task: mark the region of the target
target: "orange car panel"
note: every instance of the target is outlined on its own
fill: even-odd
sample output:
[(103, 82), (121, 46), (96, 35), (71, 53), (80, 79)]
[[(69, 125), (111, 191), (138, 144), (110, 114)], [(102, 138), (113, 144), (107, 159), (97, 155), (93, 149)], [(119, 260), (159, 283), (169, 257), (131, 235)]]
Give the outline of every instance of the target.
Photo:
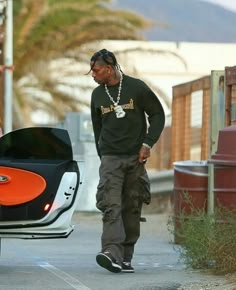
[(9, 206), (17, 205), (28, 202), (36, 198), (43, 193), (46, 187), (46, 183), (45, 179), (41, 176), (33, 172), (21, 169), (9, 167), (0, 166), (0, 205)]

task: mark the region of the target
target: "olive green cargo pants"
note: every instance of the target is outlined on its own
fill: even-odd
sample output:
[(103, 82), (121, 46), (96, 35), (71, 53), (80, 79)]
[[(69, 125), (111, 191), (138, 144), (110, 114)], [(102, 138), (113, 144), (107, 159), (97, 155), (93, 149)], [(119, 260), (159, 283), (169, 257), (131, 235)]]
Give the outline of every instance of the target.
[(102, 156), (99, 170), (100, 180), (98, 185), (96, 198), (97, 200), (97, 208), (103, 212), (103, 230), (101, 240), (102, 251), (109, 251), (116, 260), (120, 263), (123, 261), (131, 261), (134, 251), (134, 247), (140, 235), (140, 221), (142, 206), (143, 202), (149, 204), (150, 202), (150, 184), (144, 164), (139, 163), (137, 155), (127, 156)]

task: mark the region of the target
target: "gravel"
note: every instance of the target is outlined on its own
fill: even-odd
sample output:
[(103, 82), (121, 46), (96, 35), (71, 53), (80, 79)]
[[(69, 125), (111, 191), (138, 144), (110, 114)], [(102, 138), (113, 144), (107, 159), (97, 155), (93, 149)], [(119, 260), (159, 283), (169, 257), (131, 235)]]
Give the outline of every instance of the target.
[(227, 275), (223, 277), (220, 277), (216, 276), (215, 281), (205, 282), (196, 282), (192, 283), (184, 284), (177, 288), (177, 290), (236, 290), (236, 274), (232, 274), (234, 275)]

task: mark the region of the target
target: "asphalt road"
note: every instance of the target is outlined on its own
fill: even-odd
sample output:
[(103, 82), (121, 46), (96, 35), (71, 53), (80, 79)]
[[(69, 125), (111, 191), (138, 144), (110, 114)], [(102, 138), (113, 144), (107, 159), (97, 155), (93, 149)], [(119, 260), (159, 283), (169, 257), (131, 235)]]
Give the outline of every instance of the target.
[[(16, 290), (20, 289), (29, 290), (40, 290), (38, 289), (50, 290), (54, 289), (59, 290), (139, 290), (169, 290), (180, 289), (181, 285), (205, 285), (210, 281), (221, 281), (221, 279), (196, 271), (188, 270), (179, 258), (178, 246), (173, 245), (170, 234), (167, 229), (168, 214), (158, 214), (146, 215), (147, 222), (142, 224), (141, 237), (137, 245), (133, 265), (135, 269), (135, 273), (125, 273), (113, 274), (98, 266), (95, 261), (95, 256), (100, 249), (101, 217), (100, 213), (88, 213), (76, 212), (73, 219), (75, 224), (75, 230), (67, 239), (47, 240), (28, 240), (2, 239), (0, 263), (0, 290)], [(199, 289), (203, 290), (212, 288), (193, 288), (189, 287), (183, 289)], [(219, 288), (215, 287), (214, 289), (224, 290), (224, 288)]]

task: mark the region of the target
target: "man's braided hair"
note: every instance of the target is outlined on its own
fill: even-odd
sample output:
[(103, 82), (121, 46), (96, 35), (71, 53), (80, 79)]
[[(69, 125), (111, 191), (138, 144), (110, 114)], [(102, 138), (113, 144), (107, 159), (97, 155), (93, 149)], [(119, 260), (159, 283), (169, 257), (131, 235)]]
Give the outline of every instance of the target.
[(90, 61), (92, 64), (89, 72), (87, 73), (89, 74), (93, 68), (96, 62), (98, 62), (101, 64), (107, 65), (111, 65), (113, 68), (118, 70), (121, 72), (122, 72), (119, 64), (118, 63), (116, 58), (114, 54), (106, 49), (102, 49), (94, 53), (90, 60)]

